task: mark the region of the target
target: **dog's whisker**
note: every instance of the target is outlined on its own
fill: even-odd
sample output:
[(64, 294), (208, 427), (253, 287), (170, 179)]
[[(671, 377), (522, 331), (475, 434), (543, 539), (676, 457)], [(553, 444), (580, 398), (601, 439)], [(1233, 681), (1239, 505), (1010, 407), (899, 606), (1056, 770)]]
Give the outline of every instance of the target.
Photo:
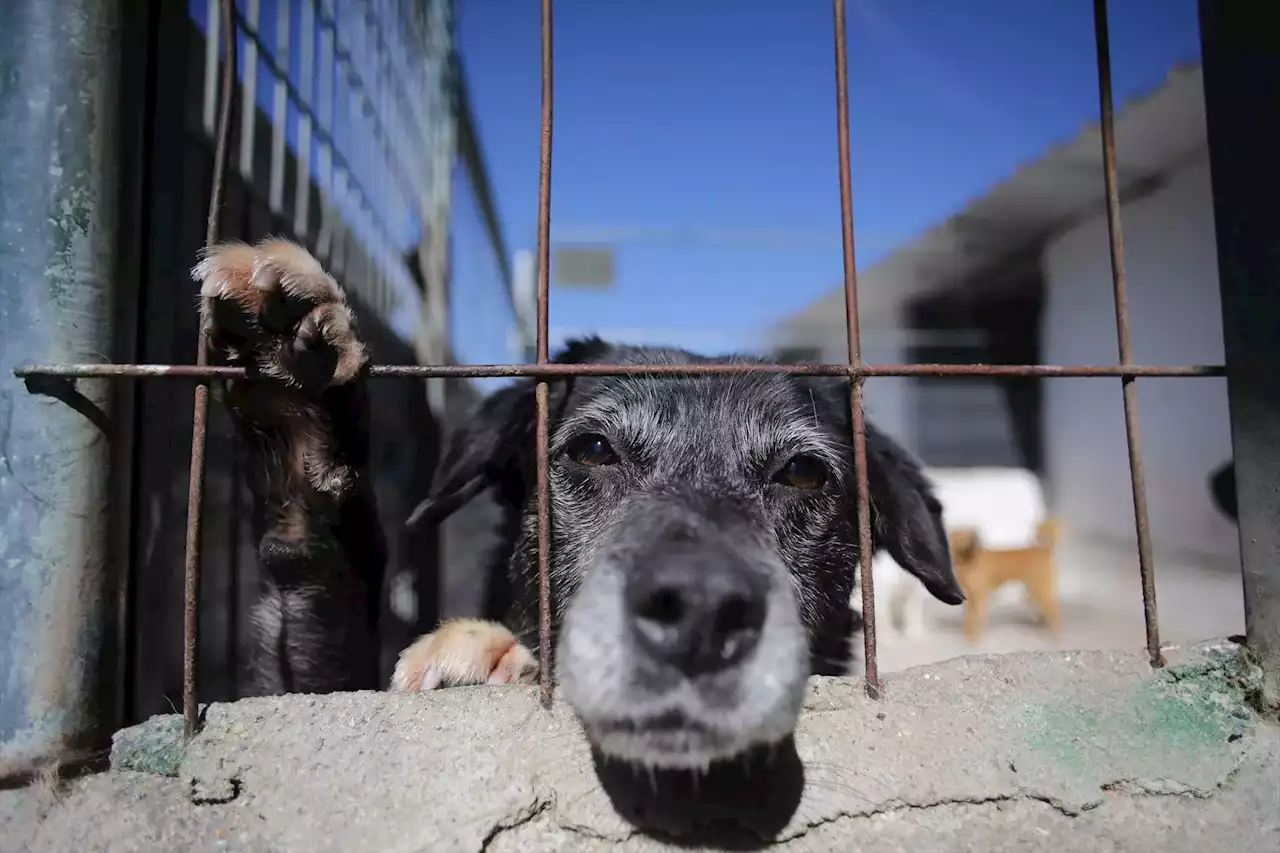
[[(809, 791), (823, 791), (845, 797), (852, 796), (867, 802), (874, 802), (875, 798), (866, 788), (836, 779), (811, 778), (806, 772), (805, 786)], [(892, 789), (880, 784), (880, 790), (886, 793), (890, 793)]]

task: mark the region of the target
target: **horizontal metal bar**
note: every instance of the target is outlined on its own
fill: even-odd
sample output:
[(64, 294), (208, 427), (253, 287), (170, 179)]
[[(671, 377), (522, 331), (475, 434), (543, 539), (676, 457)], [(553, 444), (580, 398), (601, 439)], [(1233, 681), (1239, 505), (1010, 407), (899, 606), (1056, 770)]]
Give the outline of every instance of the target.
[[(1226, 369), (1220, 365), (1036, 365), (972, 364), (764, 364), (738, 363), (649, 364), (544, 364), (389, 365), (371, 367), (370, 376), (386, 378), (469, 378), (590, 376), (737, 375), (757, 373), (844, 377), (875, 376), (977, 376), (1055, 378), (1118, 377), (1173, 378), (1224, 377)], [(25, 365), (14, 368), (15, 377), (177, 379), (246, 379), (244, 367), (147, 364), (67, 364), (63, 365)]]

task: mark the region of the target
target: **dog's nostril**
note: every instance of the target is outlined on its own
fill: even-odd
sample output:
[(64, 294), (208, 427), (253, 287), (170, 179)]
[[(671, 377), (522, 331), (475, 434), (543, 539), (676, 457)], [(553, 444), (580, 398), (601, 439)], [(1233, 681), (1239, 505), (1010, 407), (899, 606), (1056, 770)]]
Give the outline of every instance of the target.
[(751, 606), (745, 598), (738, 596), (731, 596), (721, 603), (715, 615), (715, 633), (720, 636), (725, 636), (757, 627), (751, 624)]
[(754, 648), (764, 621), (764, 606), (761, 600), (739, 595), (731, 595), (719, 604), (714, 615), (712, 628), (708, 641), (707, 653), (718, 659), (721, 666), (727, 666), (743, 658)]
[(668, 587), (657, 590), (651, 595), (647, 599), (639, 609), (637, 615), (653, 622), (665, 625), (674, 625), (680, 622), (684, 616), (685, 606), (682, 598), (676, 590)]

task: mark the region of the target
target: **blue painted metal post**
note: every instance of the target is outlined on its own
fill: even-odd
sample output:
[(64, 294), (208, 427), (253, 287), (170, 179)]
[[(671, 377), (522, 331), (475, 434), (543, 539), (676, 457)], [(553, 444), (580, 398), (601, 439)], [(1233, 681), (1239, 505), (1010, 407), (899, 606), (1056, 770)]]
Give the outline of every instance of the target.
[(1, 0), (0, 5), (0, 777), (92, 744), (103, 726), (114, 724), (117, 606), (116, 585), (108, 572), (111, 531), (108, 509), (111, 406), (109, 383), (87, 382), (66, 402), (29, 392), (11, 371), (18, 362), (100, 361), (112, 356), (119, 187), (118, 182), (119, 80), (122, 5), (120, 0)]

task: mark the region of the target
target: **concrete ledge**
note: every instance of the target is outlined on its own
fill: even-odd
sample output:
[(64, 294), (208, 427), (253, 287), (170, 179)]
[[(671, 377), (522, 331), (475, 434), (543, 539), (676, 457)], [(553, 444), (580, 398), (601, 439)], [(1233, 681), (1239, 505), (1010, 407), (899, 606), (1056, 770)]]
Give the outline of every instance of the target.
[(413, 851), (660, 850), (679, 845), (739, 849), (899, 851), (906, 850), (1196, 851), (1280, 849), (1280, 728), (1256, 716), (1248, 705), (1251, 677), (1236, 645), (1221, 643), (1170, 653), (1171, 667), (1153, 674), (1141, 653), (1053, 653), (961, 658), (892, 675), (884, 700), (868, 700), (857, 679), (814, 679), (793, 745), (698, 779), (650, 775), (594, 761), (566, 705), (542, 711), (534, 688), (460, 688), (415, 697), (373, 693), (255, 699), (209, 707), (205, 732), (183, 751), (177, 717), (159, 717), (116, 735), (111, 772), (78, 780), (58, 791), (36, 788), (0, 794), (0, 834), (6, 849), (41, 851)]

